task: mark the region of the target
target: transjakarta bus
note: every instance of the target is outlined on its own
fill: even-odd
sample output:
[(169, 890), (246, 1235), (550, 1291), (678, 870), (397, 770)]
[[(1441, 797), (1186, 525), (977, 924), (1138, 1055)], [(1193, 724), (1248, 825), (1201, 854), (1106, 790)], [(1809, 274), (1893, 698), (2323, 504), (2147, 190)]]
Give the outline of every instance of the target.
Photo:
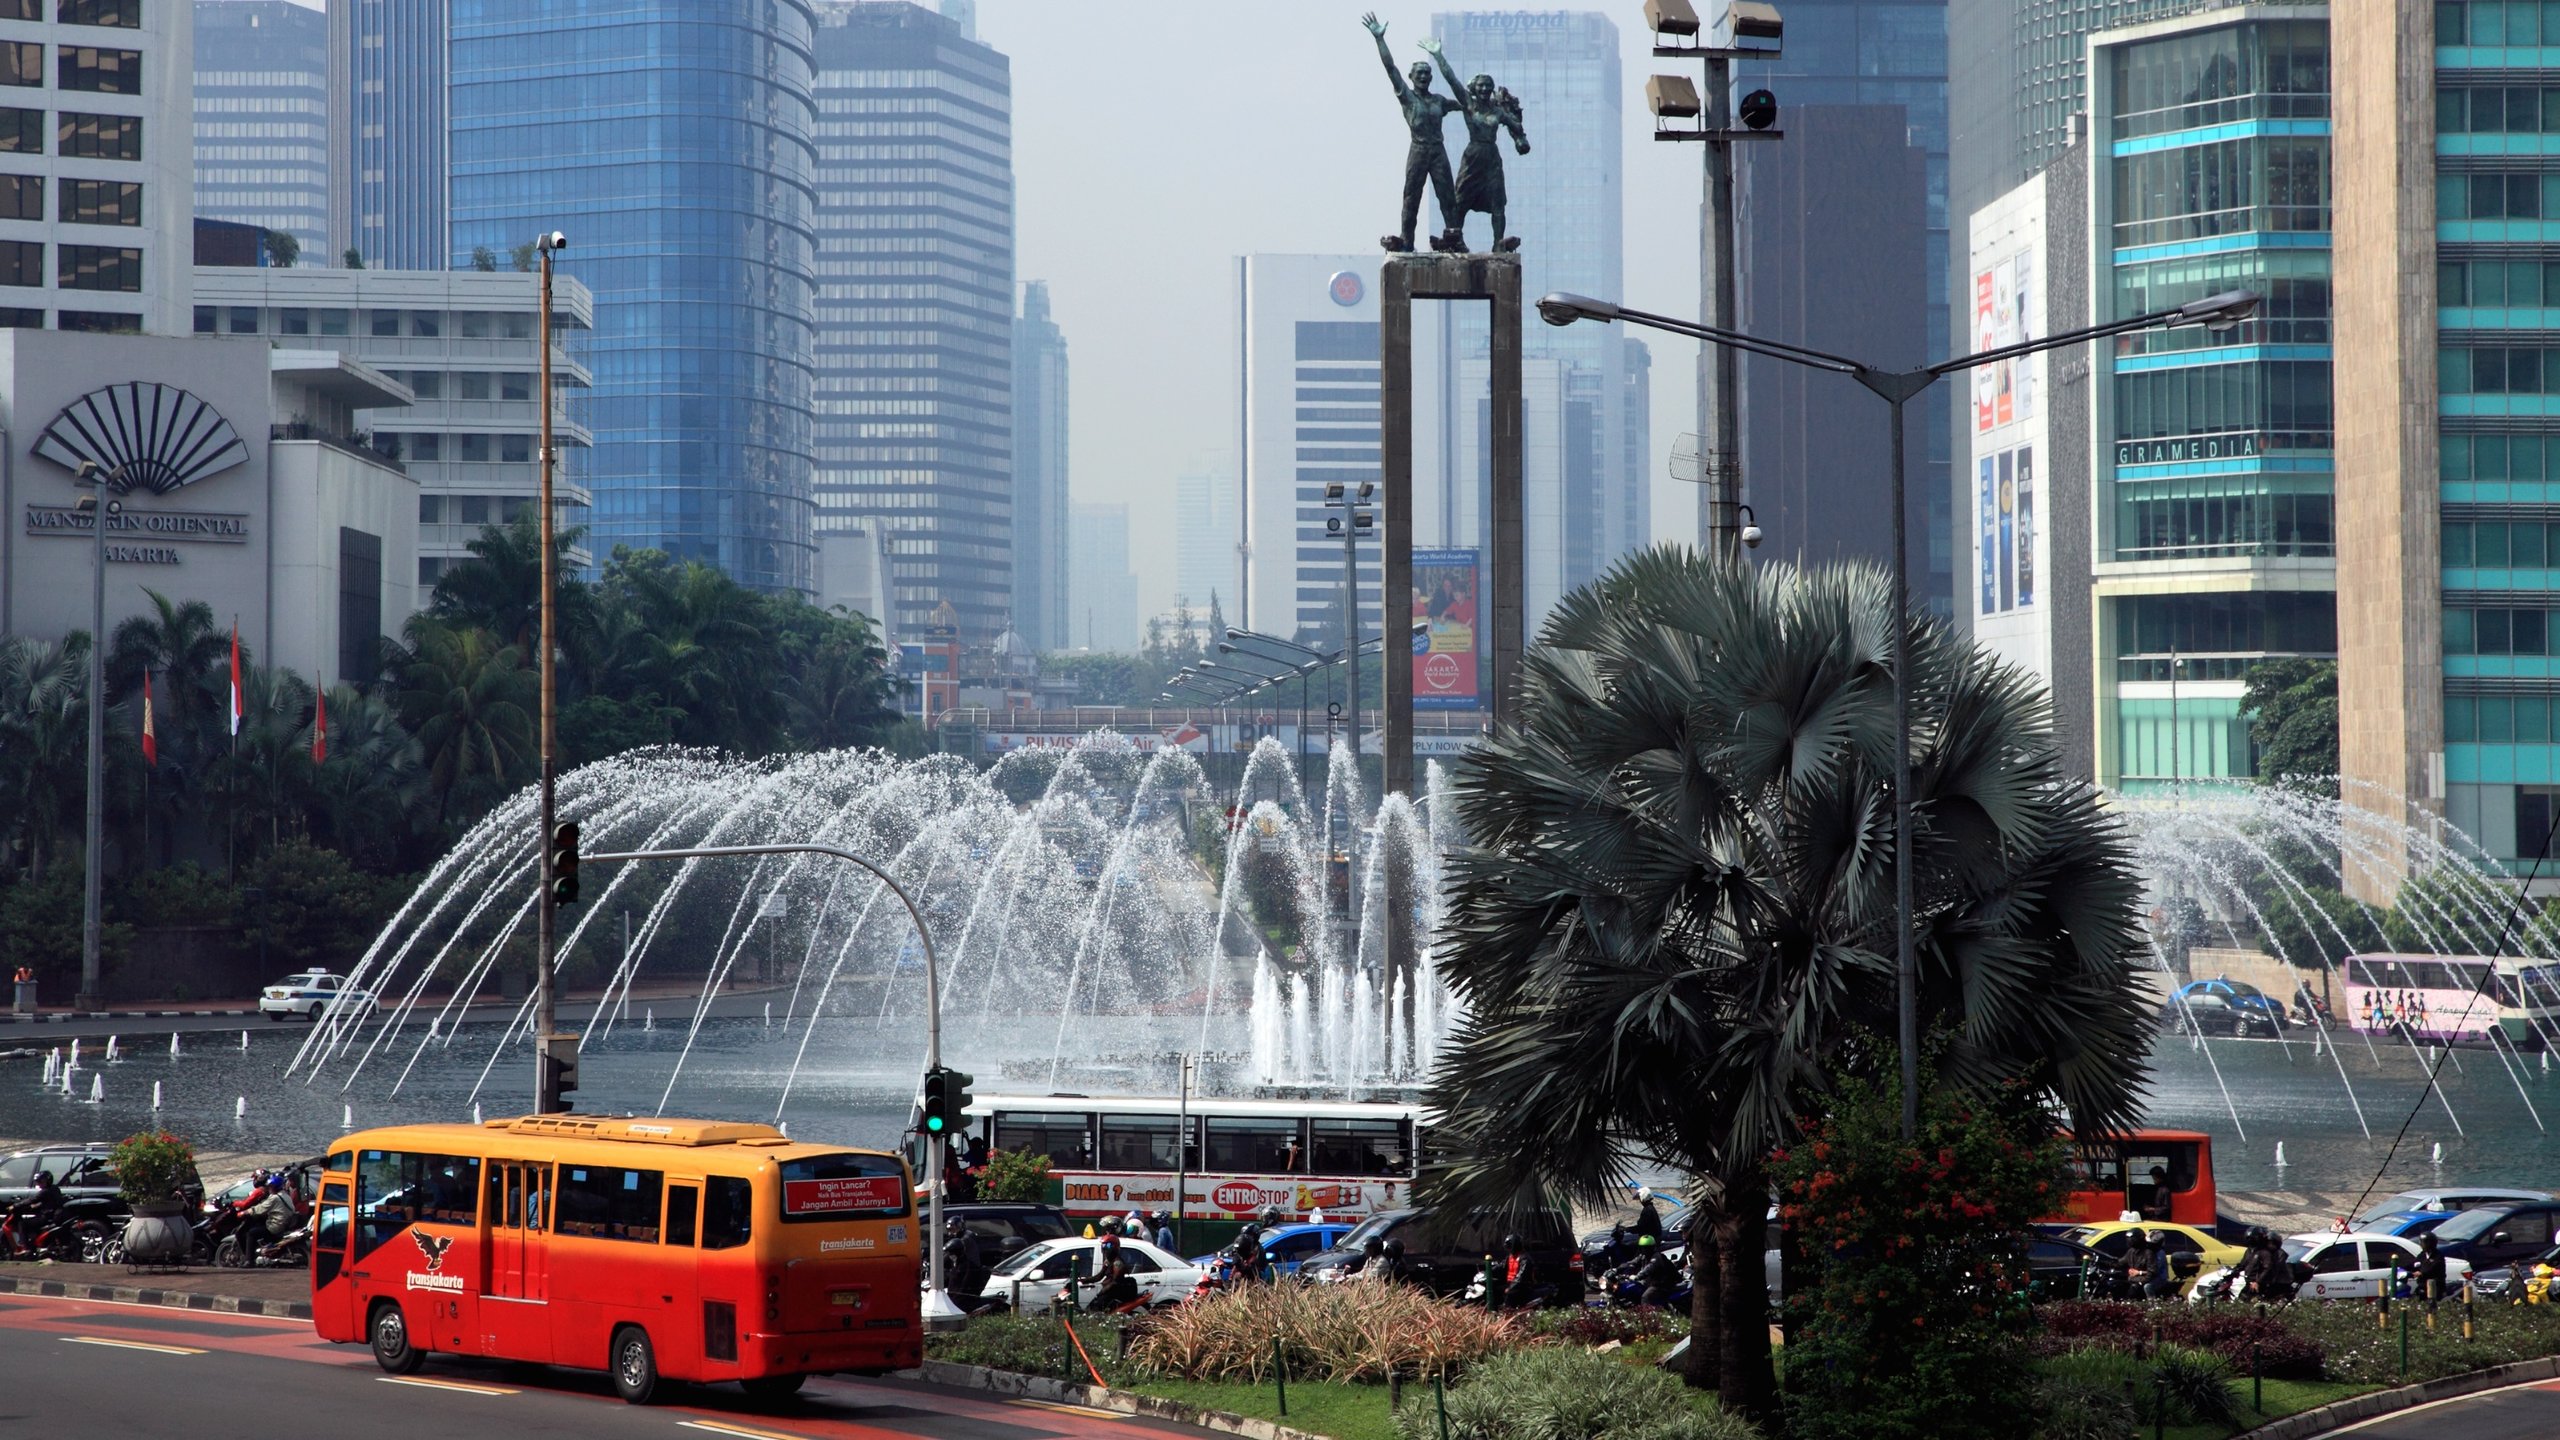
[[(2214, 1232), (2218, 1218), (2218, 1197), (2213, 1167), (2211, 1136), (2203, 1132), (2140, 1128), (2119, 1136), (2064, 1137), (2070, 1147), (2069, 1180), (2061, 1214), (2048, 1218), (2050, 1223), (2087, 1224), (2116, 1221), (2128, 1212)], [(2157, 1212), (2165, 1202), (2166, 1216)]]
[(1387, 1102), (1052, 1095), (981, 1095), (965, 1111), (970, 1131), (995, 1149), (1048, 1157), (1060, 1207), (1078, 1220), (1138, 1211), (1182, 1214), (1186, 1246), (1212, 1242), (1274, 1207), (1292, 1222), (1314, 1214), (1353, 1220), (1410, 1204), (1420, 1139), (1419, 1106)]
[(884, 1372), (920, 1364), (919, 1247), (910, 1173), (894, 1155), (790, 1141), (769, 1126), (696, 1120), (551, 1116), (366, 1130), (339, 1138), (327, 1153), (315, 1222), (312, 1279), (314, 1326), (324, 1340), (369, 1343), (384, 1370), (409, 1373), (429, 1351), (608, 1371), (625, 1400), (646, 1404), (660, 1379), (739, 1382), (760, 1401), (787, 1398), (811, 1372)]
[(2542, 960), (2410, 954), (2353, 955), (2345, 961), (2343, 998), (2338, 1018), (2360, 1032), (2419, 1041), (2487, 1044), (2493, 1026), (2516, 1047), (2538, 1047), (2560, 1022), (2560, 966)]

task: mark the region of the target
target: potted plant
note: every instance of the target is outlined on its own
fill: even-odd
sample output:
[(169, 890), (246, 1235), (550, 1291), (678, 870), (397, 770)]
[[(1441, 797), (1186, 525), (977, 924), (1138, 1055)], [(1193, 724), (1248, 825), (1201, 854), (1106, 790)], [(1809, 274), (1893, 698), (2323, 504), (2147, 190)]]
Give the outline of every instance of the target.
[(183, 1261), (192, 1250), (192, 1231), (188, 1219), (190, 1190), (201, 1188), (191, 1145), (173, 1133), (164, 1130), (136, 1132), (117, 1145), (109, 1160), (119, 1179), (121, 1196), (132, 1212), (123, 1237), (124, 1258), (128, 1264), (168, 1264)]

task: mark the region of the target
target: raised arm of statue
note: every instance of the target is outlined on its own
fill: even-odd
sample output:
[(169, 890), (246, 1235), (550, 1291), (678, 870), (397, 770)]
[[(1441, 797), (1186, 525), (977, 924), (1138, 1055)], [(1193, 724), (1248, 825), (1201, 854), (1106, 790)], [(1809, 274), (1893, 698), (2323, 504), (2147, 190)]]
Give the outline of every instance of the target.
[(1439, 71), (1449, 86), (1454, 98), (1462, 105), (1466, 103), (1467, 89), (1446, 57), (1443, 49), (1437, 41), (1427, 39), (1420, 42), (1420, 47), (1430, 54)]
[(1372, 12), (1362, 16), (1362, 24), (1372, 34), (1383, 66), (1389, 75), (1401, 102), (1410, 96), (1409, 88), (1384, 38), (1386, 26)]

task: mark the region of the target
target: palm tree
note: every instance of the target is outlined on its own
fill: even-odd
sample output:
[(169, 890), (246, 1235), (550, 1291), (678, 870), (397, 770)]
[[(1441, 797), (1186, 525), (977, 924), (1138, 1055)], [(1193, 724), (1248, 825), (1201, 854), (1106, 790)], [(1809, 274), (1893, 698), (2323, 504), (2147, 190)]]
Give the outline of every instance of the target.
[(6, 797), (0, 812), (15, 823), (0, 826), (0, 833), (15, 829), (12, 839), (24, 842), (31, 877), (41, 879), (49, 845), (79, 805), (86, 774), (87, 673), (91, 639), (81, 631), (56, 644), (21, 636), (0, 641), (0, 797)]
[(137, 734), (143, 673), (150, 672), (158, 763), (150, 771), (150, 804), (160, 837), (172, 837), (202, 794), (202, 782), (228, 746), (228, 636), (205, 601), (174, 602), (157, 591), (145, 590), (153, 609), (123, 621), (114, 631), (107, 672), (109, 692), (120, 707), (134, 712), (129, 724)]
[(449, 829), (458, 803), (468, 808), (533, 778), (537, 764), (536, 681), (521, 652), (480, 628), (456, 628), (421, 614), (406, 626), (409, 654), (402, 668), (401, 706), (404, 725), (416, 736), (438, 828)]
[(257, 666), (243, 671), (243, 726), (211, 774), (227, 800), (234, 820), (247, 819), (253, 836), (263, 821), (269, 848), (302, 830), (313, 786), (315, 769), (310, 754), (315, 695), (310, 683), (292, 670)]
[(838, 617), (838, 633), (801, 659), (789, 683), (793, 736), (801, 747), (830, 748), (877, 743), (901, 718), (893, 703), (896, 685), (888, 670), (886, 654), (866, 621), (858, 616)]
[[(1890, 585), (1874, 568), (1743, 567), (1666, 546), (1633, 556), (1559, 604), (1527, 662), (1519, 728), (1492, 737), (1457, 768), (1457, 807), (1472, 846), (1453, 858), (1447, 972), (1466, 1015), (1432, 1082), (1450, 1154), (1432, 1182), (1450, 1202), (1512, 1204), (1544, 1192), (1597, 1201), (1640, 1170), (1669, 1166), (1700, 1180), (1693, 1383), (1716, 1379), (1729, 1406), (1766, 1415), (1773, 1400), (1760, 1273), (1767, 1155), (1819, 1108), (1831, 1073), (1893, 1066), (1897, 1054), (1859, 1038), (1896, 1033)], [(2064, 1108), (2084, 1132), (2134, 1119), (2150, 1028), (2128, 985), (2139, 894), (2126, 846), (2088, 787), (2057, 774), (2047, 702), (2029, 679), (1973, 650), (1935, 621), (1910, 622), (1919, 1001), (1924, 1024), (1950, 1036), (1937, 1072), (1969, 1087), (2020, 1079)]]
[[(536, 655), (535, 634), (539, 626), (541, 590), (540, 538), (534, 517), (529, 511), (503, 525), (490, 525), (466, 545), (473, 558), (453, 565), (439, 578), (429, 608), (431, 614), (453, 626), (484, 628), (529, 656)], [(568, 570), (567, 553), (585, 533), (581, 526), (555, 531), (554, 546), (558, 617), (562, 635), (576, 637), (591, 619), (592, 590)]]
[(329, 690), (326, 759), (316, 767), (312, 782), (312, 811), (324, 824), (330, 845), (364, 868), (395, 871), (412, 818), (422, 809), (427, 793), (418, 740), (402, 727), (393, 705), (343, 683)]

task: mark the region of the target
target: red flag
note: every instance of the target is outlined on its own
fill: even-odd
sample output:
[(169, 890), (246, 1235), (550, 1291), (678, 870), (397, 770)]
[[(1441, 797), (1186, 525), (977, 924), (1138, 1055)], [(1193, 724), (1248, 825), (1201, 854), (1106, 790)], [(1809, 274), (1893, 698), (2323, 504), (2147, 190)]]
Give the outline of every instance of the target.
[(243, 713), (241, 658), (237, 623), (236, 621), (231, 635), (230, 658), (230, 680), (231, 690), (230, 713), (230, 735), (236, 739)]
[(156, 738), (150, 680), (150, 672), (146, 670), (144, 678), (144, 689), (142, 715), (141, 748), (147, 765), (156, 766)]
[(317, 705), (313, 730), (312, 757), (315, 764), (325, 762), (327, 750), (326, 694), (324, 689), (318, 693)]

